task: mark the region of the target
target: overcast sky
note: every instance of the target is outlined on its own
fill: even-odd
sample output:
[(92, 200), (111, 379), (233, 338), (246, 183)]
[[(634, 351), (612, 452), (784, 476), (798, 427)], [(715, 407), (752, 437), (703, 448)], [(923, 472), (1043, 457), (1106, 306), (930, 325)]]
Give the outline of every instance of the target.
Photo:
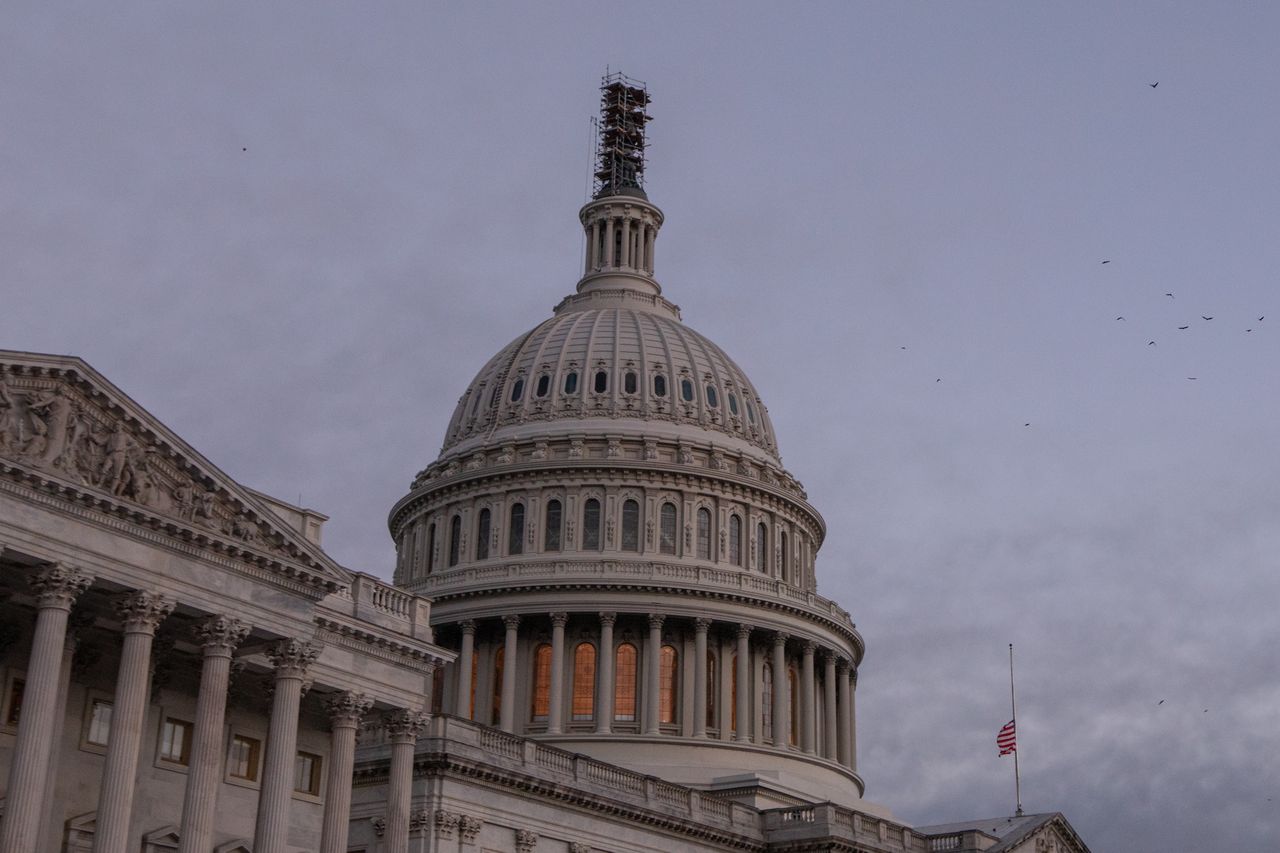
[(1009, 712), (1007, 643), (1016, 643), (1023, 801), (1028, 812), (1062, 810), (1095, 852), (1276, 848), (1280, 814), (1280, 499), (1280, 115), (1275, 108), (1280, 7), (1265, 3), (1052, 3), (626, 4), (8, 3), (0, 33), (0, 347), (80, 355), (239, 481), (330, 514), (325, 545), (344, 565), (390, 577), (393, 558), (385, 514), (439, 449), (453, 405), (488, 356), (543, 319), (577, 280), (595, 90), (607, 66), (648, 82), (654, 100), (647, 191), (667, 216), (655, 255), (664, 293), (749, 373), (770, 409), (786, 466), (804, 483), (830, 528), (819, 558), (819, 590), (850, 609), (869, 645), (859, 684), (859, 754), (868, 796), (914, 824), (1011, 814), (1013, 767), (993, 743)]

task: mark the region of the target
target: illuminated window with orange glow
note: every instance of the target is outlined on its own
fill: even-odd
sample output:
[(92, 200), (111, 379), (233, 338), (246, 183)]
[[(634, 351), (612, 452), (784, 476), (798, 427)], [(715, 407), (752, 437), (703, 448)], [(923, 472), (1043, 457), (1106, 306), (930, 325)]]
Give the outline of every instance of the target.
[(498, 725), (500, 721), (501, 707), (501, 697), (504, 663), (504, 647), (499, 647), (494, 654), (493, 676), (491, 687), (491, 725)]
[(576, 721), (590, 721), (594, 714), (594, 694), (596, 659), (596, 650), (592, 644), (584, 642), (577, 645), (574, 652), (573, 690), (572, 697), (572, 719)]
[(678, 654), (675, 648), (669, 645), (663, 645), (660, 651), (659, 669), (659, 722), (663, 724), (671, 724), (676, 723), (678, 663)]
[(614, 720), (629, 722), (636, 720), (637, 651), (635, 646), (629, 643), (623, 643), (617, 647), (615, 659), (615, 675)]
[(549, 714), (550, 682), (550, 676), (552, 649), (550, 645), (543, 643), (536, 648), (534, 658), (534, 682), (532, 694), (532, 715), (534, 720), (546, 720)]

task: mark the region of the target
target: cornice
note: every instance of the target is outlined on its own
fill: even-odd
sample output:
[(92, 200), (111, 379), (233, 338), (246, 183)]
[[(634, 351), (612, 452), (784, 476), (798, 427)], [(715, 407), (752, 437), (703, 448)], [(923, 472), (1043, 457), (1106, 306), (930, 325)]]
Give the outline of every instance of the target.
[(413, 668), (429, 674), (436, 666), (448, 663), (456, 658), (456, 654), (425, 643), (411, 645), (395, 634), (378, 631), (367, 624), (333, 613), (317, 613), (313, 619), (320, 631), (320, 637), (324, 642), (354, 650), (396, 664)]

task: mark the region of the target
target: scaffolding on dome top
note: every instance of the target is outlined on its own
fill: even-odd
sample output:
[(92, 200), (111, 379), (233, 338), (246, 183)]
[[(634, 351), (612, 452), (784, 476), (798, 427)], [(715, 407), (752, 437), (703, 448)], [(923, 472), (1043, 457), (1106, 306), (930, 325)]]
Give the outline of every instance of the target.
[(645, 164), (645, 125), (651, 118), (647, 111), (650, 100), (645, 83), (627, 77), (619, 72), (608, 73), (602, 78), (600, 118), (592, 120), (596, 131), (594, 186), (593, 198), (639, 190), (643, 196), (643, 175)]

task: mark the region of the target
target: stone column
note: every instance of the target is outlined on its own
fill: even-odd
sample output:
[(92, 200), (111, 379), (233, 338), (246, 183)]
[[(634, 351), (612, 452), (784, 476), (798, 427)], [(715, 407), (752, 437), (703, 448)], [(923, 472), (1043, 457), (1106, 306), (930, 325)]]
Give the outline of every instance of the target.
[(515, 695), (517, 668), (517, 632), (520, 621), (520, 616), (511, 615), (503, 618), (506, 630), (503, 661), (500, 716), (500, 729), (510, 733), (514, 733), (515, 707)]
[(596, 732), (602, 734), (610, 734), (614, 713), (614, 664), (613, 631), (617, 613), (602, 611), (599, 615), (601, 625), (600, 632), (600, 645), (597, 672), (597, 696), (596, 711), (597, 715)]
[(815, 753), (816, 727), (815, 676), (814, 659), (816, 645), (813, 641), (806, 641), (803, 646), (801, 696), (801, 749), (807, 754)]
[(858, 673), (856, 668), (851, 665), (849, 669), (849, 695), (847, 721), (848, 727), (849, 760), (848, 767), (856, 772), (857, 768), (856, 727), (856, 692)]
[(776, 632), (774, 637), (772, 665), (774, 686), (773, 700), (774, 744), (777, 748), (785, 749), (789, 748), (790, 732), (789, 712), (790, 708), (790, 686), (786, 661), (786, 644), (790, 636), (783, 632)]
[(627, 267), (634, 266), (632, 255), (632, 242), (631, 221), (627, 218), (621, 219), (622, 231), (621, 248), (623, 254), (617, 265)]
[(124, 853), (130, 846), (129, 833), (142, 733), (145, 722), (149, 689), (152, 645), (155, 631), (159, 624), (173, 609), (174, 603), (150, 591), (137, 591), (116, 603), (116, 609), (124, 624), (123, 642), (112, 711), (110, 735), (102, 773), (93, 848), (94, 853)]
[(838, 664), (838, 671), (836, 679), (839, 689), (839, 722), (837, 726), (838, 750), (838, 760), (842, 765), (851, 766), (850, 734), (851, 696), (848, 663), (845, 659), (841, 659)]
[(391, 749), (388, 783), (386, 825), (383, 849), (388, 853), (408, 853), (409, 833), (413, 778), (413, 764), (417, 738), (428, 722), (428, 716), (424, 713), (406, 710), (400, 710), (387, 717), (386, 730)]
[(695, 621), (694, 666), (694, 683), (693, 688), (694, 704), (693, 737), (706, 737), (707, 697), (707, 635), (712, 620), (698, 617)]
[(829, 760), (837, 760), (837, 712), (836, 659), (835, 654), (829, 651), (824, 653), (824, 739), (822, 753), (823, 757)]
[(647, 229), (646, 240), (646, 271), (652, 274), (654, 271), (654, 239), (656, 235), (656, 226), (651, 226)]
[(549, 708), (547, 734), (561, 734), (563, 725), (564, 648), (565, 626), (567, 622), (568, 614), (563, 612), (550, 613), (553, 628), (552, 637)]
[(589, 242), (587, 248), (584, 275), (592, 272), (599, 263), (597, 256), (597, 249), (599, 241), (599, 220), (592, 220), (590, 231), (588, 238)]
[(472, 672), (474, 664), (474, 644), (476, 625), (473, 620), (464, 620), (459, 624), (462, 633), (460, 653), (457, 664), (458, 669), (457, 690), (454, 714), (468, 720), (472, 720)]
[(205, 619), (195, 631), (203, 647), (203, 658), (180, 830), (180, 853), (206, 853), (213, 845), (214, 818), (219, 787), (227, 693), (233, 651), (248, 635), (250, 627), (224, 614)]
[(739, 742), (749, 742), (751, 729), (750, 676), (750, 650), (749, 637), (752, 629), (746, 625), (739, 625), (737, 632), (737, 654), (736, 671), (737, 687), (736, 706), (737, 728), (735, 740)]
[(611, 217), (606, 220), (605, 235), (604, 258), (604, 266), (611, 267), (617, 263), (614, 257), (614, 221)]
[(357, 735), (363, 717), (371, 707), (373, 700), (361, 694), (345, 691), (329, 700), (327, 706), (331, 724), (331, 747), (319, 853), (346, 853), (348, 846), (352, 776)]
[(64, 715), (66, 709), (58, 704), (61, 663), (67, 639), (67, 623), (72, 604), (92, 581), (92, 577), (54, 563), (38, 571), (30, 581), (36, 596), (38, 610), (24, 689), (23, 702), (9, 775), (4, 820), (0, 827), (0, 850), (22, 853), (34, 852), (39, 834), (45, 788), (50, 772), (50, 743), (56, 720)]
[(64, 647), (61, 665), (57, 697), (55, 708), (59, 709), (54, 720), (49, 742), (49, 770), (46, 774), (45, 790), (40, 820), (39, 839), (35, 850), (46, 851), (57, 845), (62, 843), (53, 839), (60, 839), (63, 833), (66, 803), (57, 796), (57, 773), (54, 769), (59, 765), (67, 699), (69, 692), (74, 656), (78, 643), (75, 633), (75, 620), (73, 616)]
[(645, 734), (656, 735), (660, 733), (659, 718), (659, 699), (661, 676), (660, 658), (661, 654), (661, 631), (665, 616), (659, 614), (648, 614), (649, 631), (646, 655), (648, 664), (646, 689), (645, 693), (646, 727)]
[(289, 811), (292, 798), (299, 710), (303, 683), (307, 669), (321, 651), (306, 641), (291, 638), (280, 641), (266, 653), (275, 667), (272, 705), (260, 792), (254, 843), (254, 853), (286, 853), (289, 823)]

